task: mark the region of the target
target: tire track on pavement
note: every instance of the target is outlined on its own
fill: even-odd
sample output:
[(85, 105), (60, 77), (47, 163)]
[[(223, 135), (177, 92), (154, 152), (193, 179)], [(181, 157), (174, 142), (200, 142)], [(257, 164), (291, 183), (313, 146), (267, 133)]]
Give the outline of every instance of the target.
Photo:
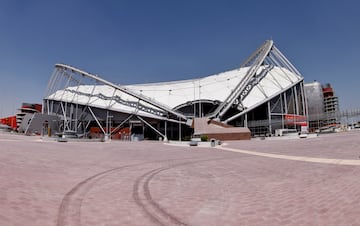
[(159, 225), (188, 225), (184, 220), (180, 219), (174, 215), (167, 211), (158, 203), (154, 200), (151, 194), (150, 189), (150, 183), (153, 178), (158, 174), (164, 171), (172, 169), (181, 166), (210, 161), (229, 159), (230, 158), (215, 158), (213, 159), (207, 159), (192, 161), (185, 162), (171, 165), (170, 166), (162, 167), (155, 169), (149, 171), (137, 178), (133, 187), (133, 198), (136, 203), (153, 223)]
[(109, 169), (93, 175), (78, 183), (68, 192), (65, 195), (62, 200), (58, 210), (56, 225), (58, 226), (73, 225), (77, 226), (81, 225), (81, 207), (83, 200), (88, 192), (90, 191), (92, 187), (96, 185), (99, 181), (105, 177), (110, 175), (115, 172), (126, 169), (126, 168), (135, 167), (148, 164), (155, 163), (160, 163), (172, 161), (184, 160), (189, 158), (182, 158), (180, 159), (173, 159), (158, 161), (145, 162), (134, 164), (126, 165)]

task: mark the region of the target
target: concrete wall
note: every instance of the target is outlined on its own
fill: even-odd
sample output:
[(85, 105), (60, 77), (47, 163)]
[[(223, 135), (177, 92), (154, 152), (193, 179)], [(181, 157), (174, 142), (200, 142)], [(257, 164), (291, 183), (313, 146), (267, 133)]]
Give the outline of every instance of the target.
[(249, 132), (246, 132), (242, 133), (231, 133), (207, 134), (202, 134), (205, 135), (210, 139), (214, 139), (223, 141), (230, 140), (250, 140), (251, 138), (251, 133)]

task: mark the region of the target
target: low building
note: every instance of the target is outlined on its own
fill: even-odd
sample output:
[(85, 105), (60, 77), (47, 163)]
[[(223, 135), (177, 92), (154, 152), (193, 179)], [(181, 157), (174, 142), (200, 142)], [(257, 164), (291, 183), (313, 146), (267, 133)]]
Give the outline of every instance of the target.
[[(19, 108), (17, 114), (15, 115), (0, 119), (1, 124), (8, 125), (9, 127), (12, 131), (16, 131), (22, 133), (26, 133), (29, 128), (31, 121), (35, 114), (38, 114), (42, 112), (42, 106), (41, 104), (31, 103), (22, 103), (21, 108)], [(41, 128), (41, 126), (38, 126), (39, 131)]]

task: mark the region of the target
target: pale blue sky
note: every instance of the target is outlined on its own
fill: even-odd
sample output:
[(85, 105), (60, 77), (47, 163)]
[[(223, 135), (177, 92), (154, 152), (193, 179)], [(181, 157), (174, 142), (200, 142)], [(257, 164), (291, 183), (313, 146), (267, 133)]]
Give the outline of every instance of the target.
[(126, 84), (175, 80), (201, 77), (238, 67), (253, 51), (267, 39), (273, 38), (275, 44), (298, 69), (309, 83), (314, 80), (324, 83), (331, 83), (339, 97), (341, 110), (360, 108), (359, 70), (360, 60), (360, 2), (355, 0), (329, 1), (306, 0), (302, 1), (267, 1), (263, 0), (257, 1), (192, 1), (188, 0), (180, 1), (136, 1), (106, 0), (100, 1), (0, 0), (0, 93), (0, 117), (14, 114), (22, 102), (41, 102), (55, 63), (65, 63), (99, 75), (114, 83)]

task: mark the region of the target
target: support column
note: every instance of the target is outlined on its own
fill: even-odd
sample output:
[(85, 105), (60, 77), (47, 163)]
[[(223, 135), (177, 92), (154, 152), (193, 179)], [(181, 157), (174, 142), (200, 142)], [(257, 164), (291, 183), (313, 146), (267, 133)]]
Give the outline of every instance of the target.
[(61, 100), (60, 104), (64, 119), (63, 120), (63, 134), (65, 132), (66, 128), (67, 119), (66, 114), (66, 110), (63, 105), (63, 103)]
[(70, 103), (69, 110), (69, 130), (73, 130), (73, 126), (72, 128), (73, 122), (73, 112), (74, 108), (73, 110), (74, 106), (73, 108), (73, 103)]
[(283, 113), (287, 114), (288, 112), (287, 100), (286, 93), (288, 91), (284, 92), (283, 97), (284, 95), (284, 102), (285, 112)]
[(104, 138), (106, 142), (109, 138), (109, 122), (108, 124), (109, 118), (109, 112), (107, 109), (106, 114), (106, 129), (105, 138)]
[(181, 123), (179, 118), (179, 141), (181, 141)]
[(75, 131), (78, 132), (78, 123), (79, 125), (78, 120), (78, 104), (76, 104), (75, 107)]
[(106, 132), (98, 120), (94, 113), (88, 105), (88, 109), (94, 119), (97, 123), (100, 129), (101, 129), (105, 136), (106, 134)]
[(244, 116), (244, 127), (248, 127), (248, 115), (247, 112)]
[(295, 104), (295, 111), (296, 115), (299, 115), (299, 107), (298, 98), (298, 94), (296, 86), (292, 87), (294, 88), (294, 92)]
[(307, 122), (309, 122), (308, 117), (307, 101), (305, 95), (303, 82), (302, 81), (300, 86), (301, 88), (302, 101), (303, 99), (302, 103), (303, 101), (303, 115), (307, 116), (306, 117)]
[(271, 122), (272, 124), (271, 119), (271, 105), (269, 100), (268, 102), (268, 113), (269, 127), (269, 131), (271, 135), (272, 133), (272, 127)]
[(284, 104), (283, 97), (280, 93), (280, 97), (279, 95), (280, 99), (281, 111), (281, 115), (282, 129), (284, 129), (284, 107), (283, 102)]
[(174, 137), (174, 127), (172, 122), (170, 125), (170, 135), (173, 140)]

